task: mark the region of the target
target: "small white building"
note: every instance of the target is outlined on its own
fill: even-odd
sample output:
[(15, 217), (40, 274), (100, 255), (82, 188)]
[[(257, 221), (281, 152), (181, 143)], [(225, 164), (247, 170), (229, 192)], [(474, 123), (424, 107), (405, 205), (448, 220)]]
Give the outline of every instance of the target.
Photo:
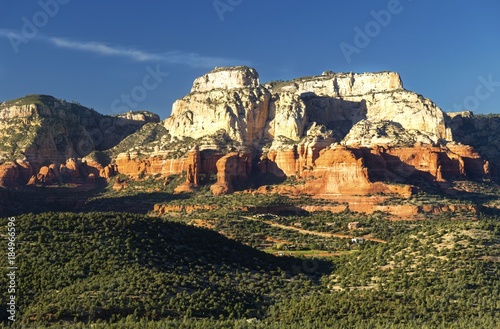
[(363, 244), (365, 242), (364, 238), (352, 238), (351, 241), (354, 244)]

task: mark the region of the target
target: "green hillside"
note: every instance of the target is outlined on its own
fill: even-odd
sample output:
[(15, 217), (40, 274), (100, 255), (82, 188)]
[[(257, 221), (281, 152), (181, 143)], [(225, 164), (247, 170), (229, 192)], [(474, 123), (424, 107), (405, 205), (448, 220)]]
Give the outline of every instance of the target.
[[(29, 214), (16, 217), (18, 282), (18, 297), (21, 322), (17, 326), (35, 328), (35, 324), (57, 328), (88, 328), (92, 322), (94, 328), (497, 328), (500, 308), (500, 223), (497, 217), (484, 217), (477, 221), (437, 219), (411, 222), (389, 222), (380, 214), (371, 216), (348, 213), (339, 214), (315, 213), (302, 215), (257, 216), (229, 210), (224, 217), (216, 210), (212, 212), (203, 211), (161, 218), (121, 213), (92, 213), (82, 214), (60, 213)], [(333, 232), (343, 233), (342, 228), (351, 220), (359, 220), (363, 228), (375, 238), (384, 238), (385, 243), (373, 241), (355, 245), (343, 238), (321, 237), (290, 231), (289, 221), (300, 221), (308, 231), (328, 232), (324, 221), (335, 223)], [(291, 248), (286, 254), (303, 255), (319, 253), (312, 248), (319, 248), (332, 254), (321, 259), (272, 256), (280, 250), (272, 248), (265, 253), (256, 241), (265, 237), (278, 241), (290, 241), (301, 250)], [(229, 239), (213, 231), (188, 226), (179, 222), (212, 217), (215, 229), (235, 238)], [(0, 221), (1, 235), (6, 236), (7, 218)], [(0, 286), (7, 286), (7, 278), (4, 274), (0, 279)], [(0, 302), (5, 305), (7, 296), (3, 292)], [(3, 256), (0, 265), (5, 268), (7, 259)], [(6, 312), (1, 309), (0, 317), (6, 319)]]
[[(16, 218), (18, 237), (17, 253), (18, 279), (18, 299), (21, 316), (26, 323), (37, 320), (43, 323), (105, 321), (115, 321), (129, 317), (150, 319), (195, 317), (200, 318), (243, 318), (262, 317), (270, 304), (283, 299), (295, 292), (306, 293), (312, 284), (312, 279), (292, 271), (295, 259), (275, 257), (228, 239), (214, 232), (157, 219), (137, 215), (114, 213), (71, 214), (67, 213), (46, 213), (39, 215), (24, 215)], [(7, 286), (7, 278), (4, 274), (0, 280), (0, 286)], [(7, 222), (5, 218), (1, 222), (1, 228), (7, 228)], [(6, 304), (6, 295), (2, 293), (1, 304)], [(2, 318), (7, 318), (4, 307), (0, 312)], [(7, 267), (5, 256), (0, 266)]]

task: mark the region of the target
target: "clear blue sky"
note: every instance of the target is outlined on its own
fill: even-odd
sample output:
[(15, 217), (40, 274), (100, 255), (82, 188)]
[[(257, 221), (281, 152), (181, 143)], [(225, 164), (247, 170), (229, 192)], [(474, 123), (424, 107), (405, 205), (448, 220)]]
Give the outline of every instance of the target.
[[(311, 1), (217, 0), (215, 9), (213, 0), (153, 1), (51, 0), (31, 1), (0, 0), (0, 102), (34, 93), (47, 94), (92, 107), (102, 113), (111, 113), (127, 107), (121, 95), (135, 93), (127, 106), (156, 112), (163, 118), (169, 115), (173, 101), (188, 93), (193, 80), (216, 66), (243, 64), (256, 68), (261, 77), (261, 82), (320, 74), (327, 69), (336, 72), (396, 71), (401, 74), (406, 88), (417, 92), (433, 100), (445, 111), (452, 111), (456, 107), (472, 107), (476, 113), (500, 113), (500, 2), (493, 0), (400, 0), (340, 1)], [(383, 9), (391, 16), (382, 15), (377, 22), (372, 12), (380, 13)], [(357, 36), (356, 29), (369, 32), (368, 39)], [(350, 55), (345, 55), (346, 48), (350, 50)], [(29, 29), (31, 23), (37, 31)]]

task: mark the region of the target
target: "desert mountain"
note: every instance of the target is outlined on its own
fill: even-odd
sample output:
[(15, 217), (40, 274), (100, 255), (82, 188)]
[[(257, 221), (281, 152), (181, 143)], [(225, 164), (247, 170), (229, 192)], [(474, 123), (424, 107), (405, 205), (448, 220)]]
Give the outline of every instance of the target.
[[(201, 184), (200, 176), (217, 176), (217, 181), (211, 188), (214, 194), (230, 193), (236, 189), (257, 188), (265, 181), (281, 181), (293, 175), (304, 183), (289, 188), (287, 192), (327, 195), (353, 195), (379, 193), (407, 195), (418, 189), (446, 189), (448, 181), (456, 179), (499, 179), (498, 135), (500, 130), (498, 117), (474, 117), (470, 112), (446, 114), (430, 100), (404, 88), (399, 74), (392, 72), (354, 74), (325, 71), (322, 75), (260, 84), (258, 73), (252, 68), (238, 66), (218, 68), (196, 79), (189, 94), (173, 103), (171, 116), (162, 122), (152, 113), (139, 113), (113, 117), (105, 116), (76, 104), (70, 104), (45, 95), (2, 103), (0, 110), (2, 120), (3, 160), (0, 185), (12, 186), (70, 180), (78, 175), (70, 175), (67, 168), (86, 167), (86, 175), (108, 178), (117, 173), (137, 178), (153, 175), (165, 177), (175, 174), (184, 174), (187, 180), (176, 191), (187, 191)], [(52, 169), (54, 178), (46, 179)]]

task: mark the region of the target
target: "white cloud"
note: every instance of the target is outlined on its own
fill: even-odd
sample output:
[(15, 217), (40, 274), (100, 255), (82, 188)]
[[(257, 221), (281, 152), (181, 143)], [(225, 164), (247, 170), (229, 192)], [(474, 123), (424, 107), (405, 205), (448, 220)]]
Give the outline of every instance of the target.
[[(127, 48), (93, 41), (87, 42), (77, 41), (65, 38), (53, 37), (47, 37), (38, 35), (35, 39), (52, 45), (58, 48), (71, 49), (69, 50), (92, 53), (104, 56), (129, 58), (128, 59), (139, 62), (161, 62), (171, 64), (186, 65), (195, 68), (212, 68), (216, 66), (251, 65), (248, 61), (219, 57), (204, 56), (196, 53), (188, 53), (180, 51), (171, 51), (163, 53), (154, 53), (132, 48)], [(0, 37), (8, 38), (13, 35), (19, 38), (23, 38), (22, 35), (10, 30), (0, 29)]]

